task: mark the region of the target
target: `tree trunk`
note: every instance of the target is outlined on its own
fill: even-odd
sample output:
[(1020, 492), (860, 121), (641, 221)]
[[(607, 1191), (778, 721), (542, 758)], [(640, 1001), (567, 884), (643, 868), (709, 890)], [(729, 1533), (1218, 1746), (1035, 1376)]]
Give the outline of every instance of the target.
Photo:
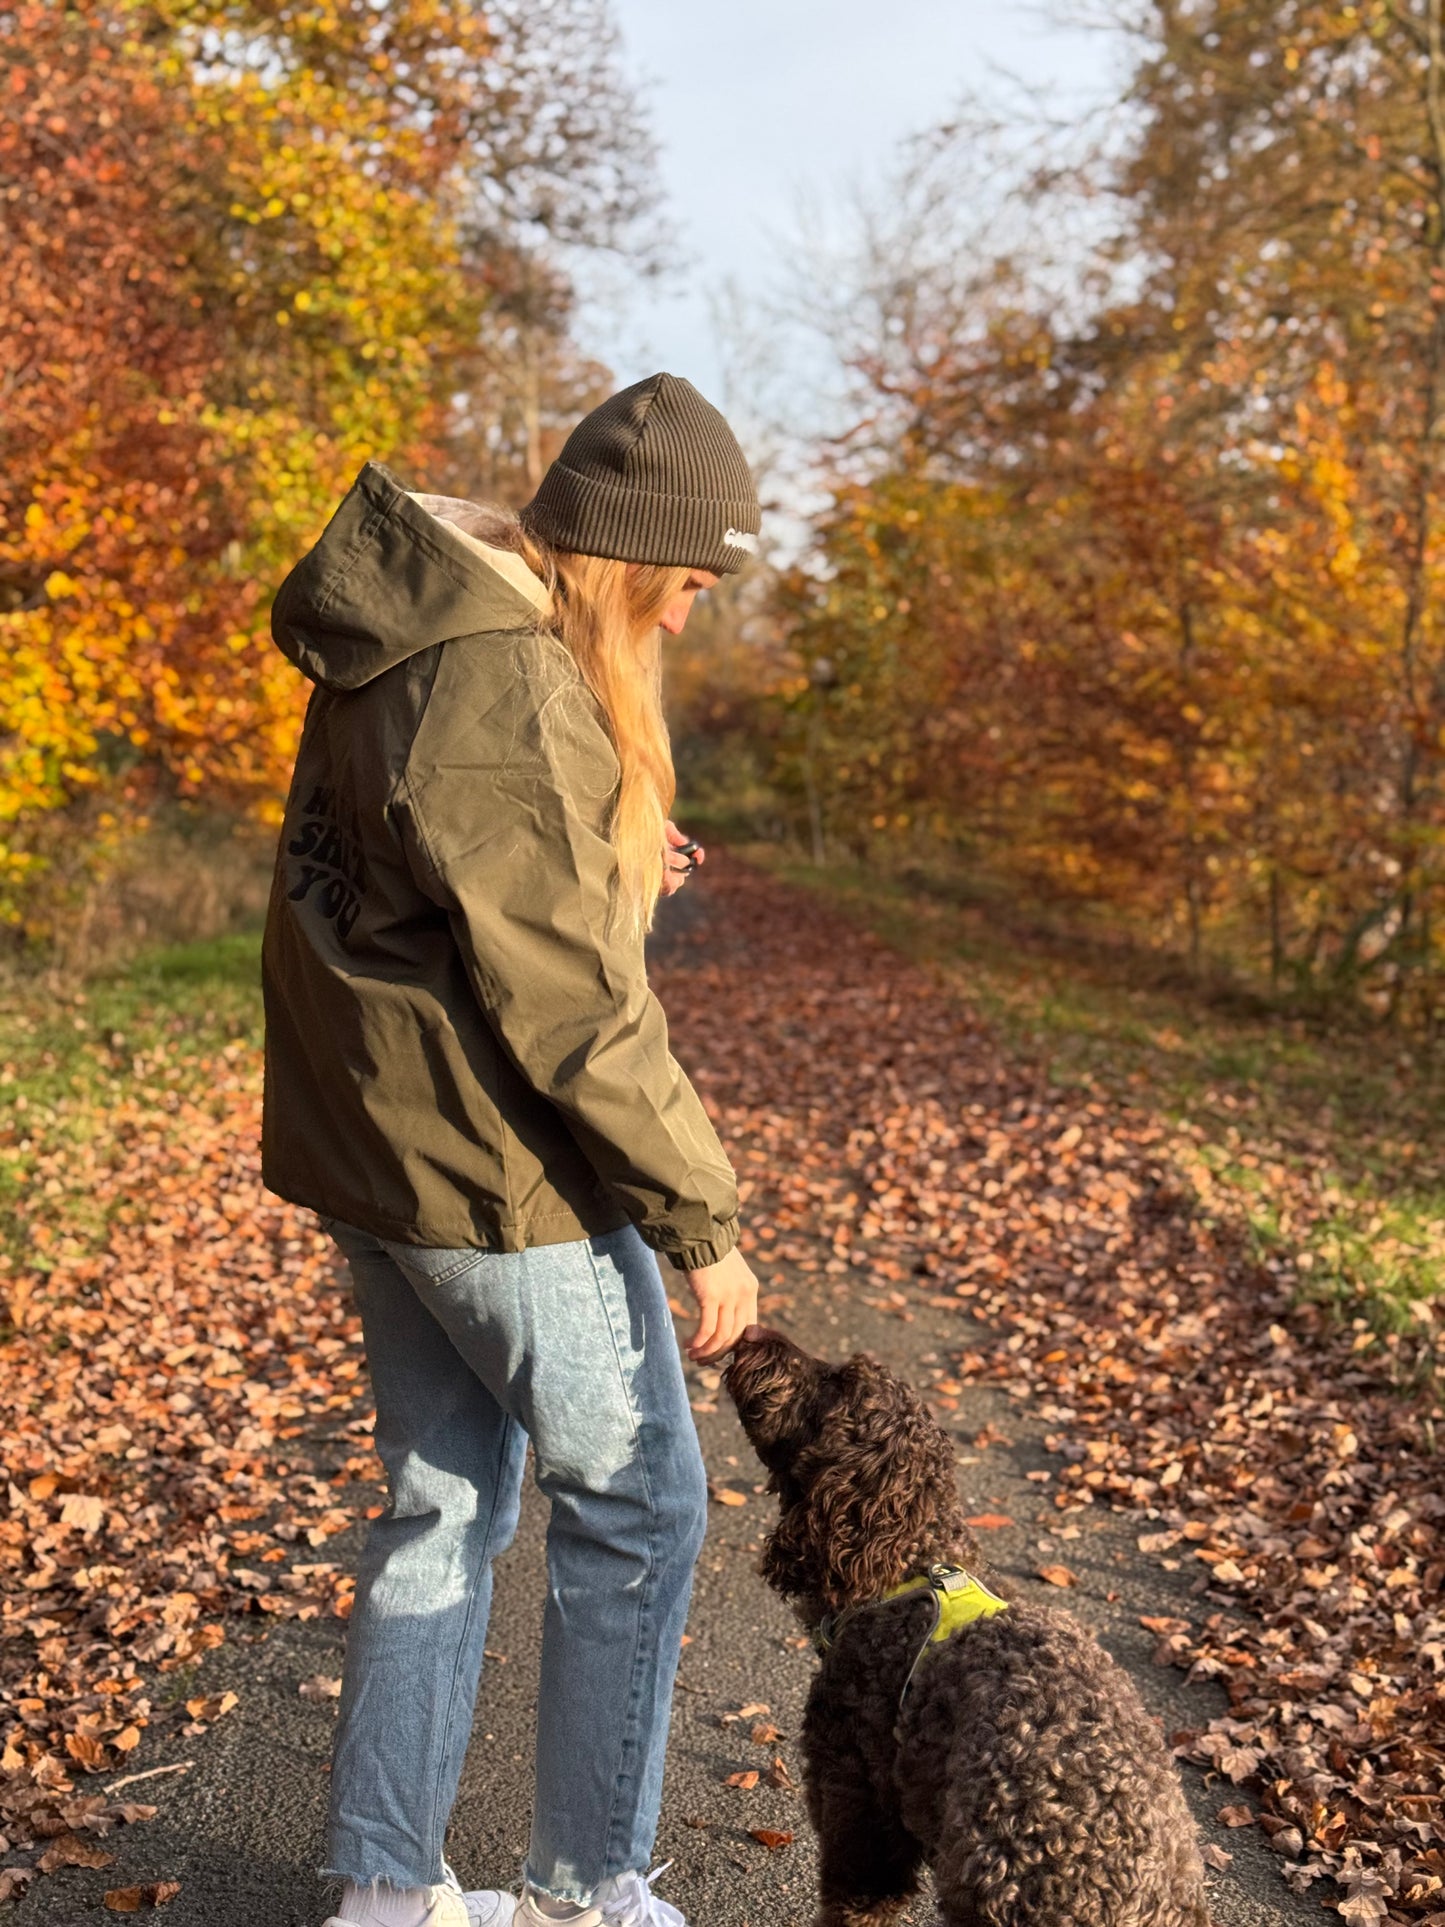
[(1282, 886), (1278, 865), (1272, 863), (1269, 876), (1270, 980), (1272, 992), (1278, 993), (1282, 977), (1284, 951), (1282, 931), (1283, 912), (1282, 899)]
[(1424, 373), (1417, 469), (1401, 645), (1401, 688), (1405, 711), (1399, 798), (1404, 872), (1400, 900), (1402, 920), (1399, 936), (1402, 970), (1398, 985), (1403, 988), (1411, 944), (1419, 951), (1424, 1003), (1432, 1001), (1431, 917), (1432, 864), (1428, 848), (1421, 854), (1418, 830), (1439, 786), (1434, 772), (1421, 769), (1424, 758), (1435, 759), (1440, 714), (1445, 705), (1445, 662), (1428, 678), (1422, 672), (1421, 658), (1429, 599), (1429, 561), (1435, 514), (1436, 470), (1445, 382), (1445, 0), (1426, 0), (1426, 103), (1433, 191), (1427, 213), (1433, 308)]
[(822, 731), (822, 709), (820, 700), (816, 702), (809, 720), (804, 763), (804, 778), (811, 839), (811, 857), (814, 865), (821, 868), (826, 860), (826, 851), (821, 800), (817, 776), (817, 766), (820, 758)]
[[(1202, 969), (1203, 880), (1200, 874), (1198, 821), (1195, 794), (1196, 743), (1193, 723), (1189, 724), (1181, 745), (1179, 763), (1185, 815), (1183, 852), (1184, 889), (1187, 917), (1189, 965), (1191, 976), (1198, 980)], [(1179, 604), (1179, 660), (1181, 688), (1188, 700), (1191, 695), (1197, 650), (1192, 607), (1185, 594)]]

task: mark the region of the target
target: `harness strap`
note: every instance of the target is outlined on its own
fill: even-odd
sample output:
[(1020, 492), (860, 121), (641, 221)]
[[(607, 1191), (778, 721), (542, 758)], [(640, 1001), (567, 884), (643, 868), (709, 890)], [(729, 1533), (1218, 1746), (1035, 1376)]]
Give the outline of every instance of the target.
[(900, 1598), (927, 1591), (931, 1598), (934, 1617), (911, 1665), (898, 1702), (902, 1707), (917, 1671), (930, 1646), (946, 1641), (953, 1633), (977, 1621), (1007, 1611), (1008, 1604), (963, 1567), (935, 1563), (927, 1571), (890, 1589), (880, 1599), (844, 1609), (841, 1613), (825, 1617), (811, 1635), (815, 1650), (822, 1656), (832, 1647), (846, 1622), (860, 1612), (877, 1609)]

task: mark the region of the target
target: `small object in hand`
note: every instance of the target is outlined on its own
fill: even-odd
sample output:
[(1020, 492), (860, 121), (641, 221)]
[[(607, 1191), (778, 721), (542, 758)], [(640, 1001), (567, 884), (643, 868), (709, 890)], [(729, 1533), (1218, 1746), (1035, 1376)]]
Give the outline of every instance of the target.
[(693, 871), (698, 867), (701, 847), (695, 839), (673, 846), (675, 854), (686, 857), (689, 871)]

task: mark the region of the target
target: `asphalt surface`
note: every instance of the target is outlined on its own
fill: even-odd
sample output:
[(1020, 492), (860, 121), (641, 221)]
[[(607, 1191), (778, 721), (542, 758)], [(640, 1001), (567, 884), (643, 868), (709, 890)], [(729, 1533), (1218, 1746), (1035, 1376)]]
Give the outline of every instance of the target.
[[(658, 1887), (698, 1927), (804, 1927), (812, 1917), (816, 1865), (801, 1796), (764, 1779), (750, 1792), (727, 1787), (727, 1776), (783, 1761), (797, 1779), (800, 1712), (815, 1662), (799, 1645), (799, 1627), (756, 1577), (753, 1561), (773, 1507), (755, 1488), (762, 1478), (713, 1375), (688, 1368), (700, 1437), (712, 1480), (745, 1495), (745, 1506), (713, 1504), (681, 1671), (656, 1859), (675, 1863)], [(319, 1866), (334, 1703), (300, 1698), (301, 1681), (341, 1671), (343, 1627), (330, 1620), (231, 1635), (203, 1669), (204, 1692), (236, 1691), (240, 1706), (198, 1739), (143, 1747), (135, 1769), (190, 1760), (188, 1770), (154, 1779), (125, 1796), (158, 1804), (155, 1821), (118, 1830), (105, 1841), (117, 1859), (104, 1873), (72, 1869), (36, 1881), (13, 1915), (20, 1927), (61, 1927), (101, 1918), (104, 1890), (153, 1880), (179, 1880), (182, 1890), (161, 1915), (168, 1927), (315, 1927), (329, 1911)], [(1131, 1672), (1167, 1731), (1199, 1726), (1224, 1706), (1222, 1693), (1151, 1663), (1155, 1639), (1138, 1624), (1142, 1615), (1200, 1616), (1185, 1573), (1171, 1574), (1136, 1549), (1141, 1518), (1099, 1510), (1077, 1515), (1078, 1537), (1062, 1539), (1046, 1481), (1027, 1477), (1057, 1467), (1041, 1445), (1047, 1426), (1028, 1403), (994, 1391), (967, 1392), (945, 1421), (958, 1440), (959, 1478), (970, 1512), (1003, 1514), (1016, 1523), (983, 1535), (998, 1570), (1056, 1606), (1066, 1596), (1034, 1581), (1040, 1563), (1066, 1563), (1080, 1579), (1065, 1600)], [(517, 1543), (499, 1563), (487, 1671), (447, 1852), (468, 1886), (511, 1884), (528, 1835), (532, 1720), (539, 1644), (545, 1506), (530, 1488)], [(857, 1277), (826, 1284), (804, 1279), (769, 1316), (811, 1349), (837, 1355), (865, 1348), (924, 1385), (978, 1329), (954, 1311), (866, 1302)], [(1204, 1836), (1233, 1857), (1211, 1880), (1217, 1927), (1320, 1920), (1321, 1901), (1292, 1895), (1258, 1827), (1227, 1830), (1214, 1819), (1221, 1806), (1242, 1804), (1237, 1788), (1181, 1769)], [(773, 1745), (753, 1744), (748, 1720), (724, 1716), (761, 1703), (784, 1737)], [(794, 1834), (793, 1843), (773, 1851), (751, 1838), (750, 1828)], [(328, 1557), (353, 1557), (358, 1538), (333, 1540)], [(972, 1442), (983, 1427), (1002, 1437), (981, 1450)], [(921, 1923), (932, 1917), (923, 1901), (906, 1918)]]

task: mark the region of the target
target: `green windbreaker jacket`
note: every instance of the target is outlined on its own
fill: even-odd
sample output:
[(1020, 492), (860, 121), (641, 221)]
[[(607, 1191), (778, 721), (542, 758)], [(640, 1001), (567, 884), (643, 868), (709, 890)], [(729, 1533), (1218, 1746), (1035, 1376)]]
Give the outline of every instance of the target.
[(633, 1221), (652, 1247), (687, 1269), (717, 1261), (737, 1240), (736, 1180), (695, 1092), (670, 1055), (664, 1016), (647, 986), (641, 939), (616, 927), (616, 868), (606, 829), (618, 770), (610, 739), (565, 650), (540, 623), (546, 593), (520, 560), (466, 533), (467, 505), (408, 494), (387, 470), (369, 463), (313, 549), (285, 581), (272, 611), (275, 641), (315, 684), (281, 834), (264, 946), (267, 1031), (263, 1166), (266, 1185), (284, 1197), (397, 1242), (510, 1250), (589, 1237)]

